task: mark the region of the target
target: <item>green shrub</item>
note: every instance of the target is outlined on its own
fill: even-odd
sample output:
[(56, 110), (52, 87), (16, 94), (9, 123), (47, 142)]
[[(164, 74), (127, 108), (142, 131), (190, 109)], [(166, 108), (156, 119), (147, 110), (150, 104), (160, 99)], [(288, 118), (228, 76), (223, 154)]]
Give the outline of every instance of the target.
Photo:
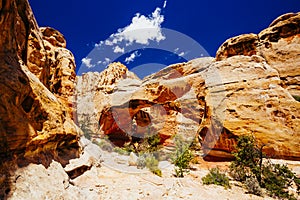
[(128, 149), (119, 147), (114, 147), (113, 150), (113, 152), (115, 152), (121, 155), (129, 155), (131, 151), (128, 151)]
[(299, 178), (295, 176), (294, 179), (294, 181), (297, 187), (297, 193), (300, 194), (300, 178)]
[(138, 145), (137, 143), (136, 150), (137, 152), (146, 153), (150, 153), (158, 151), (161, 147), (161, 139), (159, 135), (160, 134), (151, 134), (151, 130), (149, 127), (148, 131), (147, 135), (146, 133), (144, 139)]
[(174, 163), (175, 167), (176, 178), (177, 177), (184, 177), (184, 173), (190, 172), (189, 171), (190, 165), (189, 165), (194, 156), (193, 156), (192, 152), (189, 148), (189, 145), (184, 143), (180, 138), (177, 138), (176, 142), (176, 150), (172, 158), (172, 162)]
[(260, 149), (255, 146), (255, 141), (253, 137), (251, 136), (243, 136), (238, 139), (237, 143), (236, 150), (233, 154), (235, 158), (235, 160), (231, 163), (230, 168), (230, 173), (235, 180), (240, 181), (245, 181), (247, 177), (248, 178), (252, 176), (252, 174), (254, 174), (259, 182), (260, 182), (261, 171), (260, 166), (261, 168), (262, 154), (260, 150)]
[(137, 167), (138, 169), (142, 169), (146, 167), (146, 154), (139, 154), (137, 161)]
[(84, 137), (89, 140), (93, 139), (92, 138), (93, 132), (90, 128), (91, 124), (88, 118), (86, 117), (85, 116), (84, 120), (83, 120), (79, 122), (80, 126), (80, 128), (83, 132), (84, 133)]
[(245, 186), (249, 193), (254, 194), (260, 196), (262, 194), (262, 190), (256, 177), (255, 176), (251, 176), (247, 178), (246, 179), (246, 180), (244, 184), (245, 184)]
[(269, 164), (263, 167), (262, 175), (263, 177), (262, 182), (262, 186), (267, 189), (270, 195), (271, 196), (275, 196), (281, 198), (290, 199), (294, 199), (293, 195), (289, 194), (288, 188), (292, 185), (295, 176), (293, 172), (291, 172), (289, 168), (285, 165), (273, 164)]
[(152, 155), (150, 155), (146, 157), (145, 161), (145, 165), (152, 173), (161, 177), (162, 176), (162, 172), (161, 171), (158, 167), (159, 161)]
[(230, 166), (230, 174), (235, 180), (243, 182), (250, 193), (260, 195), (260, 191), (259, 187), (264, 188), (268, 191), (269, 195), (283, 199), (295, 199), (293, 195), (289, 193), (288, 188), (294, 183), (297, 187), (299, 192), (299, 179), (295, 175), (286, 165), (272, 164), (270, 162), (267, 164), (263, 164), (263, 158), (262, 147), (260, 148), (256, 147), (254, 138), (251, 136), (243, 136), (238, 139), (237, 143), (236, 150), (233, 154), (235, 159)]
[(229, 179), (225, 174), (220, 172), (219, 168), (212, 168), (208, 174), (204, 177), (202, 178), (203, 184), (210, 185), (208, 184), (213, 184), (222, 186), (226, 188), (230, 188)]
[(95, 141), (94, 139), (93, 143), (99, 146), (102, 150), (110, 152), (114, 149), (113, 145), (112, 145), (107, 136), (105, 137), (100, 139), (100, 141)]

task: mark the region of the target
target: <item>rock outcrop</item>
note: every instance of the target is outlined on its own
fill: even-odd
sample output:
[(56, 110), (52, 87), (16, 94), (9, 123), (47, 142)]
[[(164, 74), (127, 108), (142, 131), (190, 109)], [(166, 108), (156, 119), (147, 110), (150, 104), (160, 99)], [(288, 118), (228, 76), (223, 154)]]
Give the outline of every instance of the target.
[(235, 55), (246, 55), (244, 56), (257, 55), (262, 56), (267, 62), (270, 65), (278, 71), (281, 79), (282, 80), (281, 85), (289, 91), (293, 96), (300, 96), (300, 88), (299, 84), (300, 80), (300, 58), (299, 54), (300, 44), (300, 13), (289, 13), (279, 17), (273, 21), (269, 27), (258, 34), (247, 34), (228, 39), (228, 40), (221, 45), (216, 55), (216, 59), (219, 61)]
[(110, 104), (110, 94), (115, 90), (116, 86), (120, 80), (131, 80), (135, 81), (140, 82), (138, 77), (133, 73), (128, 70), (123, 64), (119, 63), (111, 63), (104, 71), (100, 73), (96, 72), (90, 72), (77, 77), (76, 94), (76, 102), (77, 118), (78, 122), (85, 133), (89, 133), (91, 134), (96, 133), (99, 129), (99, 120), (101, 112), (105, 106)]
[(16, 1), (14, 0), (3, 1), (0, 5), (0, 77), (0, 140), (0, 158), (2, 161), (12, 156), (23, 157), (30, 161), (37, 163), (49, 164), (53, 158), (65, 164), (69, 158), (77, 156), (79, 149), (78, 138), (80, 131), (72, 119), (72, 99), (74, 90), (75, 74), (75, 67), (73, 55), (66, 48), (66, 42), (63, 35), (51, 28), (39, 28), (37, 24), (27, 0)]
[[(112, 89), (106, 90), (100, 89), (93, 91), (101, 91), (101, 100), (105, 97), (105, 102), (98, 106), (102, 109), (94, 109), (94, 120), (98, 118), (100, 129), (97, 133), (107, 135), (115, 145), (122, 145), (126, 142), (132, 140), (138, 141), (150, 134), (158, 134), (163, 144), (169, 146), (174, 145), (174, 135), (181, 135), (192, 143), (192, 138), (200, 138), (204, 159), (215, 160), (227, 160), (232, 158), (231, 154), (239, 136), (252, 134), (257, 140), (259, 145), (265, 144), (264, 150), (267, 155), (271, 157), (296, 160), (300, 160), (299, 136), (300, 132), (300, 112), (299, 114), (300, 103), (293, 98), (299, 95), (299, 60), (300, 50), (299, 25), (299, 14), (288, 14), (278, 18), (266, 29), (259, 34), (248, 34), (229, 39), (219, 48), (216, 58), (205, 58), (197, 59), (184, 63), (172, 65), (154, 74), (144, 78), (142, 82), (136, 79), (121, 79), (113, 85)], [(96, 79), (88, 81), (99, 83), (103, 74), (88, 73), (83, 76), (93, 77)], [(94, 103), (100, 101), (93, 99)]]
[[(200, 130), (200, 135), (208, 141), (212, 142), (207, 151), (209, 157), (213, 159), (229, 158), (230, 154), (233, 150), (237, 137), (243, 135), (253, 135), (259, 143), (258, 146), (265, 144), (264, 151), (268, 156), (296, 160), (300, 160), (299, 143), (298, 139), (300, 132), (299, 126), (300, 124), (300, 116), (298, 111), (300, 107), (300, 103), (295, 100), (288, 91), (281, 86), (280, 76), (277, 70), (272, 67), (260, 56), (252, 55), (254, 56), (236, 56), (228, 58), (213, 64), (221, 76), (225, 89), (225, 98), (222, 102), (225, 107), (223, 126), (223, 130), (220, 135), (216, 135), (213, 128), (207, 126)], [(204, 152), (206, 151), (205, 147), (207, 143), (203, 143)], [(220, 86), (214, 85), (216, 90)]]

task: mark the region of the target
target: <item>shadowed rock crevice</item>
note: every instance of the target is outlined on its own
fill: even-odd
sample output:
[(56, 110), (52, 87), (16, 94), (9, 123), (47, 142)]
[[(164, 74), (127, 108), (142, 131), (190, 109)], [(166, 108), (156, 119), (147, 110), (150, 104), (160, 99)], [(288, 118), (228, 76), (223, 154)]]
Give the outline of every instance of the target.
[(34, 99), (32, 97), (28, 96), (27, 96), (24, 101), (23, 101), (21, 105), (22, 105), (23, 110), (27, 113), (29, 113), (31, 111), (33, 103), (34, 103)]

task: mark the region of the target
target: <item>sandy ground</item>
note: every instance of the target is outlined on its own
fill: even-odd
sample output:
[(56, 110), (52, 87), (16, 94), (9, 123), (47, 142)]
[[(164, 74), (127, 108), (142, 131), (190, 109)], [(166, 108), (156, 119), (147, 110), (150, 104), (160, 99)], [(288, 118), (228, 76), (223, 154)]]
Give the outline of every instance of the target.
[[(242, 200), (252, 200), (273, 199), (267, 196), (261, 197), (245, 193), (247, 192), (238, 182), (230, 181), (231, 189), (225, 189), (221, 186), (209, 185), (203, 185), (201, 178), (207, 174), (210, 168), (217, 167), (225, 171), (228, 168), (229, 162), (206, 162), (202, 159), (199, 159), (197, 164), (193, 164), (192, 169), (184, 178), (178, 178), (174, 176), (174, 166), (166, 161), (160, 162), (159, 166), (162, 171), (162, 177), (157, 176), (148, 171), (148, 169), (137, 169), (137, 167), (128, 165), (129, 156), (122, 156), (116, 153), (109, 153), (105, 151), (96, 152), (101, 155), (101, 165), (95, 165), (89, 170), (80, 176), (74, 179), (70, 179), (60, 164), (54, 161), (47, 169), (44, 166), (31, 164), (16, 171), (14, 179), (14, 185), (9, 199), (24, 200), (56, 199), (61, 200), (92, 200), (97, 199), (102, 200), (134, 200), (171, 199), (169, 200), (180, 199), (209, 200)], [(300, 162), (296, 161), (273, 160), (272, 162), (276, 163), (287, 164), (300, 176)]]

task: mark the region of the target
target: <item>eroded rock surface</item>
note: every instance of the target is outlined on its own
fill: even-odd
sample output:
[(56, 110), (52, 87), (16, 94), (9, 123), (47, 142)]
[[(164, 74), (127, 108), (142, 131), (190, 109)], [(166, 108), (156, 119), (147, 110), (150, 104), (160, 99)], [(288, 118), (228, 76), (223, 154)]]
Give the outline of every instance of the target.
[(110, 95), (116, 88), (118, 82), (125, 79), (129, 81), (132, 81), (136, 84), (140, 85), (140, 79), (133, 73), (128, 70), (123, 64), (119, 63), (111, 63), (104, 71), (100, 73), (96, 72), (90, 72), (77, 77), (76, 96), (76, 105), (78, 122), (83, 130), (92, 134), (99, 131), (99, 120), (101, 111), (103, 110), (105, 106), (110, 104)]
[(273, 21), (269, 27), (258, 34), (247, 34), (231, 38), (224, 42), (219, 49), (216, 55), (216, 59), (219, 61), (235, 55), (243, 55), (247, 56), (252, 55), (259, 55), (265, 58), (268, 64), (269, 64), (279, 72), (280, 79), (282, 80), (281, 85), (289, 91), (293, 96), (300, 96), (300, 89), (299, 85), (300, 79), (299, 75), (300, 73), (300, 35), (300, 13), (289, 13), (279, 17)]
[(31, 161), (39, 163), (49, 164), (53, 158), (63, 163), (67, 162), (68, 156), (73, 157), (78, 155), (79, 146), (78, 143), (78, 134), (80, 131), (71, 118), (71, 99), (73, 95), (75, 76), (75, 66), (73, 56), (65, 49), (66, 45), (63, 36), (53, 29), (49, 28), (40, 29), (37, 24), (27, 0), (17, 1), (11, 0), (1, 2), (0, 9), (0, 57), (0, 84), (1, 88), (0, 93), (0, 137), (1, 141), (0, 152), (0, 159), (5, 159), (13, 155), (18, 156), (23, 156)]

